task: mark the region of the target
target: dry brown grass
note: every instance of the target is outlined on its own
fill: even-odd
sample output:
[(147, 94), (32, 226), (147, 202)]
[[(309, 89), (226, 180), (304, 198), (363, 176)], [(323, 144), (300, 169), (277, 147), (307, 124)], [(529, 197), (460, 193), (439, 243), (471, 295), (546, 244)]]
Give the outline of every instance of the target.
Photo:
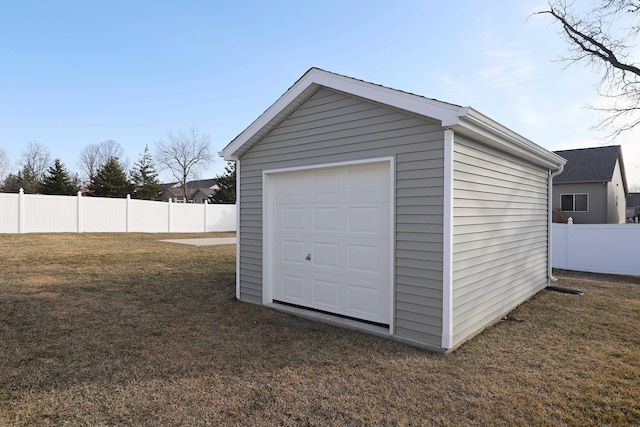
[(64, 234), (56, 235), (0, 235), (0, 425), (69, 425), (73, 426), (130, 425), (310, 425), (639, 425), (640, 417), (640, 278), (559, 272), (560, 286), (583, 289), (584, 297), (543, 291), (510, 314), (512, 320), (499, 323), (448, 355), (433, 354), (387, 340), (299, 318), (234, 300), (234, 246), (193, 247), (157, 242), (177, 235), (113, 234)]

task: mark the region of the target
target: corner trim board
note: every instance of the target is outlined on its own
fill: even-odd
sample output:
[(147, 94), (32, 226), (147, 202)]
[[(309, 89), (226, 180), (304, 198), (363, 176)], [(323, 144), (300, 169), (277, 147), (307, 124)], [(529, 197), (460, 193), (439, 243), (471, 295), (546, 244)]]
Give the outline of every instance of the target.
[(240, 288), (240, 249), (241, 245), (240, 202), (240, 174), (241, 176), (240, 167), (240, 161), (239, 158), (236, 162), (236, 299), (239, 300), (241, 299)]
[(447, 128), (444, 132), (444, 189), (443, 212), (443, 274), (442, 297), (442, 328), (441, 345), (443, 349), (450, 349), (453, 344), (453, 165), (454, 131)]

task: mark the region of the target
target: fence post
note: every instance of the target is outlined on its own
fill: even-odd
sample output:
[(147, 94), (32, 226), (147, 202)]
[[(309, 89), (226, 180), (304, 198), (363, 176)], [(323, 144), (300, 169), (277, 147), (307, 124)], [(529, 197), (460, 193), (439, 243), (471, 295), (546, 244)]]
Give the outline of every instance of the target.
[(204, 203), (204, 232), (207, 232), (207, 209), (208, 201), (209, 200), (205, 199), (203, 205)]
[(83, 221), (82, 196), (82, 192), (78, 190), (77, 197), (77, 232), (80, 233), (83, 231)]
[(18, 197), (18, 232), (20, 233), (24, 233), (25, 231), (25, 226), (24, 221), (25, 217), (24, 206), (24, 191), (21, 187), (19, 190)]
[(130, 232), (131, 214), (131, 199), (129, 194), (127, 194), (126, 199), (126, 232), (128, 233)]
[(567, 223), (566, 246), (566, 269), (571, 270), (573, 267), (570, 261), (571, 254), (573, 249), (572, 246), (572, 238), (573, 220), (571, 216), (567, 219)]
[(172, 212), (172, 200), (170, 197), (168, 200), (168, 232), (171, 233)]

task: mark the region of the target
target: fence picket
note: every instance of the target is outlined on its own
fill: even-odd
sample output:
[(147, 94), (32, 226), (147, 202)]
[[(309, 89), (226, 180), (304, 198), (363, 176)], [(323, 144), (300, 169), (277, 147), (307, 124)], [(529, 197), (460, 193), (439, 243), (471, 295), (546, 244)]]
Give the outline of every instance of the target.
[(602, 273), (640, 275), (640, 251), (638, 245), (640, 241), (640, 226), (636, 224), (572, 224), (570, 220), (569, 224), (554, 223), (552, 230), (552, 264), (554, 268)]
[(92, 197), (82, 197), (81, 192), (74, 196), (44, 195), (24, 194), (22, 190), (17, 194), (0, 193), (0, 233), (65, 232), (189, 232), (214, 231), (236, 231), (236, 205), (176, 204), (171, 202), (150, 201), (127, 198), (123, 199)]

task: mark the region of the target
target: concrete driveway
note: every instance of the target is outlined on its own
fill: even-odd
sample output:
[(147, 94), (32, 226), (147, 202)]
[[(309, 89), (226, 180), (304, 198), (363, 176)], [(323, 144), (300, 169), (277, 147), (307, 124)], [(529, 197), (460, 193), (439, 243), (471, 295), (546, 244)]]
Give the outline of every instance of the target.
[(236, 244), (238, 238), (234, 237), (227, 237), (225, 238), (202, 238), (182, 239), (178, 239), (160, 240), (163, 242), (182, 244), (196, 246), (222, 245), (231, 244)]

